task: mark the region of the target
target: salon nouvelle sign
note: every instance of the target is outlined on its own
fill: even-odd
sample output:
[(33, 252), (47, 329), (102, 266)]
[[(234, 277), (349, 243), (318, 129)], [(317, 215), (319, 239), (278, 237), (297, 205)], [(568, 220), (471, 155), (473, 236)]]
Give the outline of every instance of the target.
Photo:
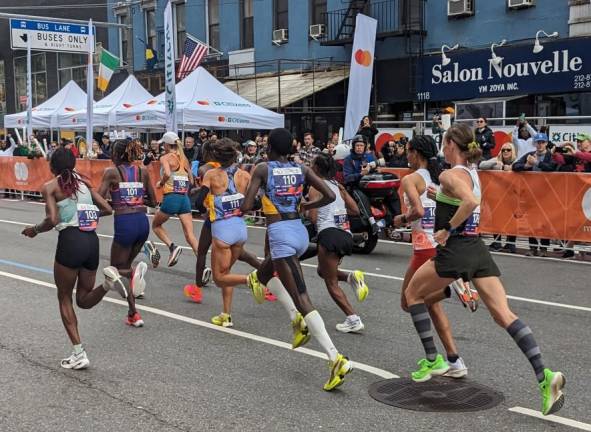
[(499, 62), (492, 61), (490, 49), (452, 52), (447, 54), (451, 61), (447, 66), (441, 64), (441, 55), (424, 56), (421, 60), (421, 73), (417, 80), (417, 99), (421, 101), (432, 100), (454, 100), (519, 95), (584, 91), (591, 91), (591, 38), (579, 38), (553, 42), (545, 42), (543, 51), (537, 54), (532, 51), (533, 43), (523, 45), (496, 48), (495, 53), (503, 59)]

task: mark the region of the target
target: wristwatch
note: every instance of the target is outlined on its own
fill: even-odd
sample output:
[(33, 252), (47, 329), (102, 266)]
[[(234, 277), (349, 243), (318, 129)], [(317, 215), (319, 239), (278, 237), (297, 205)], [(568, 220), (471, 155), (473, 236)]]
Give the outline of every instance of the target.
[(452, 232), (452, 228), (450, 222), (446, 222), (443, 226), (443, 229), (451, 233)]

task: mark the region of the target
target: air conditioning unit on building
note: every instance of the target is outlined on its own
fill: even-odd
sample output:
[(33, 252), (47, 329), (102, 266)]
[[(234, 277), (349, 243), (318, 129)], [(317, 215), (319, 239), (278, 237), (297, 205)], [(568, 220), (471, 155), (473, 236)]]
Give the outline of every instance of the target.
[(312, 39), (316, 40), (321, 37), (325, 35), (325, 25), (323, 24), (314, 24), (309, 27), (309, 35)]
[(448, 0), (448, 17), (457, 17), (470, 15), (474, 15), (474, 0)]
[(523, 8), (528, 7), (535, 6), (535, 0), (508, 0), (508, 7), (513, 9), (514, 8)]
[(278, 30), (274, 30), (272, 36), (272, 40), (273, 44), (278, 45), (280, 45), (287, 42), (288, 40), (288, 29), (276, 29)]

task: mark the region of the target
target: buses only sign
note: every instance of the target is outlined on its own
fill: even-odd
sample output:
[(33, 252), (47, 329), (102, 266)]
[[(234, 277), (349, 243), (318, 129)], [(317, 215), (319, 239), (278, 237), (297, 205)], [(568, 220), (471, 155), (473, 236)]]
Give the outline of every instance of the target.
[[(88, 53), (89, 34), (88, 25), (82, 25), (59, 22), (57, 22), (17, 19), (10, 19), (11, 37), (11, 45), (12, 49), (27, 49), (27, 39), (31, 37), (31, 49), (35, 50), (56, 51), (75, 52)], [(94, 53), (94, 43), (92, 43), (92, 49)], [(96, 29), (92, 32), (96, 35)]]

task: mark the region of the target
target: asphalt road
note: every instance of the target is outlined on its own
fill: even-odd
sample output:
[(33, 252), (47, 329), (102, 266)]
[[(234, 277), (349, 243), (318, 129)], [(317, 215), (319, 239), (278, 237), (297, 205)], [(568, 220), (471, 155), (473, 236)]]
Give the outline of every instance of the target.
[[(503, 393), (506, 400), (494, 409), (472, 413), (419, 413), (387, 406), (373, 400), (366, 391), (371, 383), (394, 375), (407, 377), (423, 353), (409, 317), (398, 308), (401, 282), (411, 251), (407, 245), (382, 242), (372, 255), (347, 257), (342, 266), (347, 269), (359, 268), (369, 272), (370, 295), (364, 304), (354, 304), (367, 327), (362, 335), (340, 334), (333, 327), (345, 318), (328, 295), (312, 260), (304, 268), (311, 298), (321, 313), (337, 348), (355, 362), (356, 368), (341, 388), (329, 394), (321, 390), (329, 371), (321, 349), (313, 339), (304, 350), (288, 350), (291, 334), (289, 322), (278, 303), (255, 304), (247, 289), (237, 289), (234, 298), (234, 330), (223, 330), (208, 324), (211, 317), (221, 311), (221, 294), (215, 286), (205, 287), (203, 304), (188, 303), (181, 289), (194, 278), (194, 259), (186, 249), (176, 267), (148, 271), (146, 299), (138, 301), (146, 326), (140, 330), (123, 325), (126, 304), (112, 295), (92, 310), (78, 310), (82, 338), (92, 364), (87, 371), (66, 371), (58, 363), (71, 349), (59, 317), (52, 272), (56, 233), (46, 233), (31, 240), (19, 235), (23, 224), (40, 222), (44, 207), (27, 202), (0, 201), (0, 431), (195, 431), (218, 430), (262, 431), (307, 430), (368, 431), (413, 430), (540, 431), (591, 430), (590, 368), (591, 312), (588, 264), (502, 255), (496, 255), (514, 310), (534, 331), (549, 367), (563, 371), (567, 377), (567, 403), (557, 417), (541, 419), (530, 414), (539, 409), (539, 395), (531, 367), (506, 332), (495, 325), (484, 307), (473, 315), (454, 301), (445, 302), (462, 355), (470, 369), (469, 378)], [(98, 225), (101, 236), (101, 266), (107, 265), (112, 232), (112, 219), (106, 218)], [(248, 248), (260, 256), (263, 251), (264, 229), (250, 228)], [(184, 244), (177, 220), (166, 225), (175, 240)], [(236, 271), (246, 273), (250, 268), (238, 262)], [(202, 223), (195, 222), (196, 233)]]

